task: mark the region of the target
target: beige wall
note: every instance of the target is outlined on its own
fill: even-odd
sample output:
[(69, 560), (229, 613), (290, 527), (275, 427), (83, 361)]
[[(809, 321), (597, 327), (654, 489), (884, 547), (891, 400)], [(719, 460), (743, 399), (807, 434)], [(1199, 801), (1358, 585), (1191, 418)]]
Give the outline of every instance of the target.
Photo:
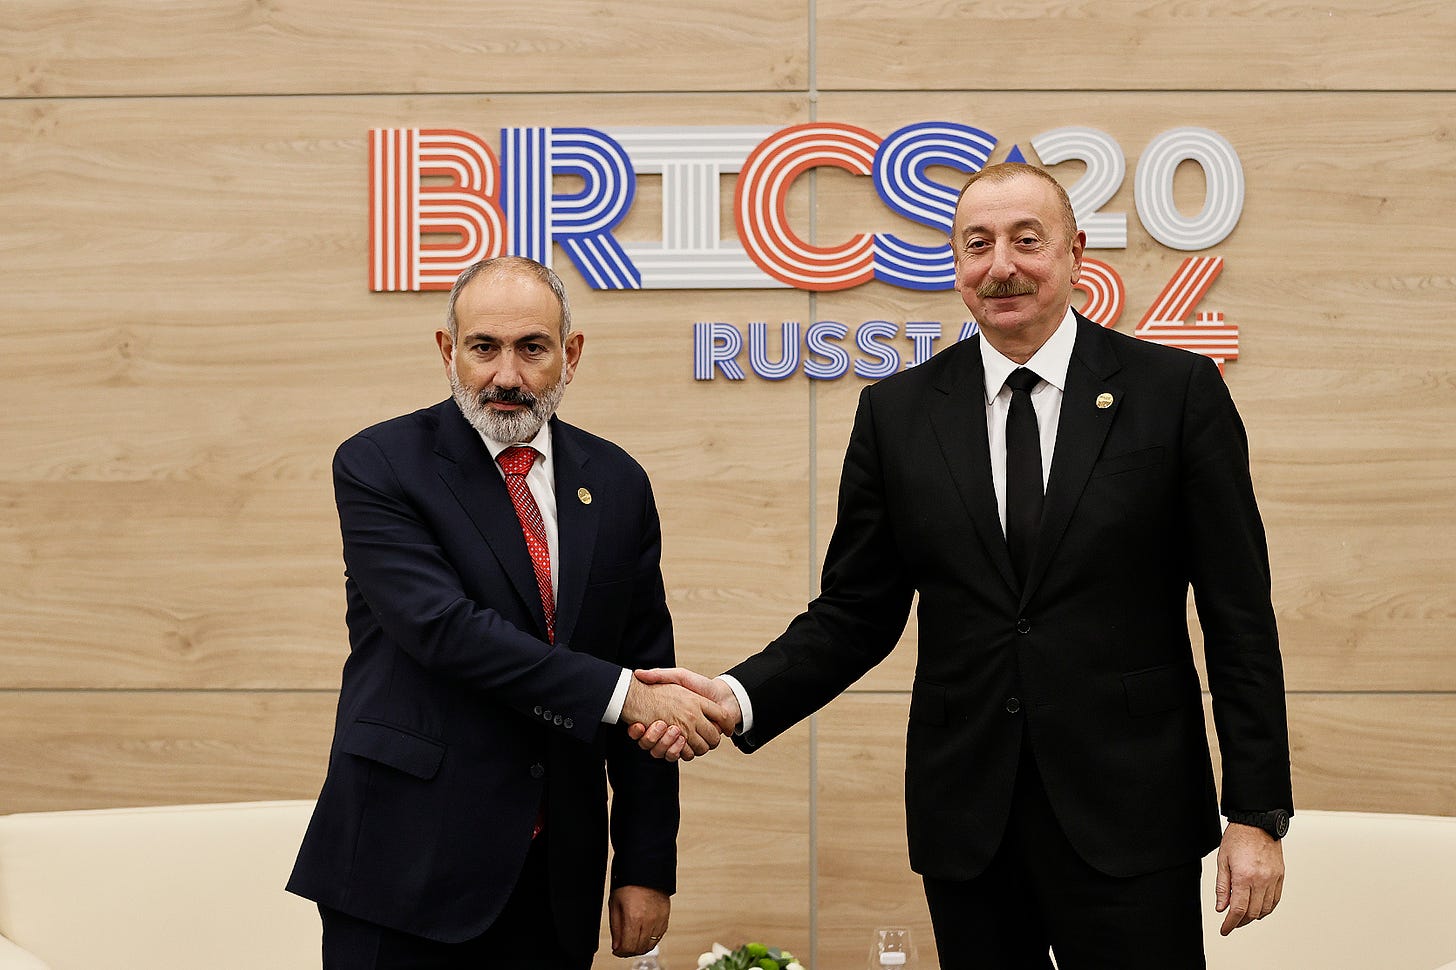
[[(444, 295), (371, 294), (366, 287), (366, 134), (372, 127), (463, 127), (493, 140), (499, 126), (855, 123), (883, 135), (914, 120), (951, 119), (1004, 134), (996, 156), (1050, 127), (1084, 123), (1113, 133), (1129, 157), (1129, 178), (1108, 209), (1133, 213), (1131, 167), (1154, 134), (1187, 123), (1218, 130), (1240, 153), (1249, 189), (1239, 228), (1213, 251), (1227, 263), (1207, 302), (1241, 326), (1241, 356), (1225, 373), (1249, 427), (1286, 651), (1297, 803), (1302, 807), (1456, 814), (1456, 500), (1456, 338), (1456, 227), (1456, 14), (1448, 3), (1244, 3), (1221, 15), (1180, 3), (715, 2), (349, 3), (149, 3), (12, 0), (0, 22), (0, 648), (0, 811), (313, 795), (321, 778), (344, 639), (339, 551), (327, 466), (335, 444), (360, 427), (444, 396), (431, 338)], [(634, 452), (653, 475), (666, 527), (665, 565), (684, 663), (718, 670), (775, 634), (813, 591), (858, 382), (691, 380), (693, 320), (960, 320), (953, 293), (915, 294), (878, 284), (818, 297), (794, 291), (592, 293), (560, 257), (588, 345), (564, 414)], [(906, 866), (899, 787), (914, 630), (893, 657), (820, 715), (752, 759), (721, 752), (684, 770), (683, 883), (667, 955), (682, 968), (709, 942), (759, 937), (814, 956), (818, 969), (860, 966), (871, 926), (897, 919), (925, 929), (923, 901)], [(834, 171), (804, 178), (792, 197), (796, 224), (831, 241), (857, 231), (906, 230), (858, 180)], [(1131, 216), (1128, 250), (1100, 252), (1128, 281), (1128, 331), (1181, 257), (1153, 243)], [(653, 235), (651, 179), (626, 231)], [(1199, 179), (1179, 177), (1180, 203), (1198, 204)]]

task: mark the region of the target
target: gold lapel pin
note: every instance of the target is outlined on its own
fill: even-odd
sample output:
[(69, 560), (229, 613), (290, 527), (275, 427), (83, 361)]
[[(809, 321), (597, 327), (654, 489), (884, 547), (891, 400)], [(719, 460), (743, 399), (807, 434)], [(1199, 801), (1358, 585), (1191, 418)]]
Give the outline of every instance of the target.
[(590, 505), (592, 502), (592, 496), (589, 490), (585, 486), (578, 489), (577, 495), (581, 503), (585, 505)]
[(1096, 406), (1100, 409), (1110, 408), (1114, 401), (1113, 395), (1108, 392), (1102, 392), (1096, 399)]

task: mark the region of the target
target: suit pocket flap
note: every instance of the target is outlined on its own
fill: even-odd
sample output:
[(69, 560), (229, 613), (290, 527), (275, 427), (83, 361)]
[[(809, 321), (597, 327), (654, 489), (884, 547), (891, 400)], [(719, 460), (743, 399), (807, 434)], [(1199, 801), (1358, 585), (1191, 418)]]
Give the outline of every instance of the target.
[(1174, 710), (1200, 702), (1200, 690), (1196, 672), (1192, 667), (1172, 666), (1162, 666), (1124, 674), (1123, 681), (1129, 713), (1134, 716), (1148, 715)]
[(440, 767), (445, 749), (445, 744), (394, 726), (377, 721), (357, 720), (347, 729), (340, 743), (341, 751), (378, 762), (424, 780), (432, 779)]
[(947, 711), (946, 690), (942, 685), (926, 682), (918, 682), (913, 685), (909, 714), (909, 719), (935, 725), (942, 725), (946, 723)]
[(1100, 477), (1122, 473), (1163, 463), (1165, 449), (1161, 446), (1156, 446), (1103, 459), (1093, 466), (1092, 477)]

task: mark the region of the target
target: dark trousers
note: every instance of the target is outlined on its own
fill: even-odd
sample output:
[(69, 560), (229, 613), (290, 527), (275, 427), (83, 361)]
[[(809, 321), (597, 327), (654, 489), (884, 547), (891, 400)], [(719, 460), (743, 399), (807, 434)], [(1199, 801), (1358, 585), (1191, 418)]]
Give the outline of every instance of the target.
[(1128, 879), (1108, 876), (1084, 862), (1066, 838), (1053, 813), (1033, 757), (1024, 749), (1016, 782), (1010, 819), (997, 855), (981, 875), (966, 881), (925, 878), (924, 883), (942, 970), (1051, 970), (1048, 948), (1055, 954), (1058, 970), (1204, 970), (1200, 904), (1200, 861)]
[(560, 947), (550, 903), (544, 835), (534, 841), (520, 878), (502, 913), (485, 933), (475, 939), (455, 944), (440, 943), (387, 928), (320, 906), (323, 929), (323, 970), (591, 970), (592, 954), (569, 954)]

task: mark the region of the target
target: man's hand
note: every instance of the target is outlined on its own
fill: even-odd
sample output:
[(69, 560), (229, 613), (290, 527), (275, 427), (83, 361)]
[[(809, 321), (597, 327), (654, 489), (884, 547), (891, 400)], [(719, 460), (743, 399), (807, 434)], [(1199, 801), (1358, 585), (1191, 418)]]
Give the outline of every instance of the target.
[(638, 677), (630, 681), (620, 720), (632, 726), (660, 723), (676, 732), (675, 739), (683, 742), (677, 749), (683, 761), (716, 748), (721, 739), (720, 725), (733, 723), (730, 713), (714, 701), (687, 688), (671, 682), (654, 683), (642, 680)]
[(1217, 856), (1216, 912), (1228, 912), (1220, 929), (1220, 935), (1228, 936), (1233, 930), (1270, 914), (1281, 899), (1284, 876), (1284, 864), (1281, 843), (1260, 828), (1230, 822), (1225, 830)]
[[(717, 725), (724, 734), (731, 734), (741, 721), (742, 716), (737, 697), (724, 681), (718, 678), (710, 679), (685, 668), (638, 670), (635, 677), (642, 683), (662, 685), (667, 684), (679, 685), (711, 700), (726, 713), (725, 719), (717, 721)], [(638, 742), (640, 747), (651, 752), (654, 757), (671, 761), (692, 759), (693, 751), (688, 745), (688, 740), (677, 728), (662, 719), (651, 723), (637, 721), (629, 726), (629, 736)]]
[(670, 904), (669, 896), (659, 890), (638, 886), (622, 886), (612, 891), (609, 901), (609, 919), (613, 954), (621, 958), (645, 953), (657, 944), (665, 933), (669, 922)]

